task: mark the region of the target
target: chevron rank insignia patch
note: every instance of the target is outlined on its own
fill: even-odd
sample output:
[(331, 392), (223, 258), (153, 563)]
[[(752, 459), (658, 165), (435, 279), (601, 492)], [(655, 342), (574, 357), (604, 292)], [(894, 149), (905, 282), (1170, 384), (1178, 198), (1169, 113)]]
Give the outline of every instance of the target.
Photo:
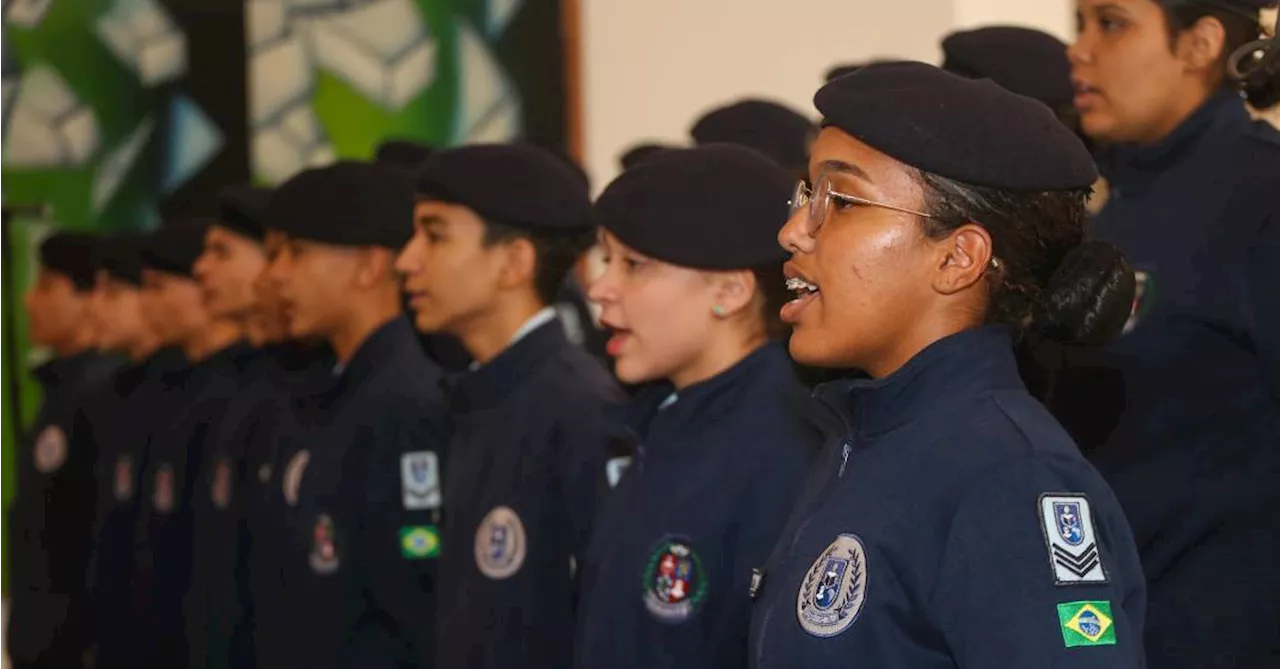
[(1063, 493), (1047, 493), (1040, 496), (1039, 503), (1040, 519), (1052, 570), (1055, 585), (1062, 586), (1081, 584), (1101, 584), (1109, 581), (1102, 561), (1088, 499), (1083, 494)]

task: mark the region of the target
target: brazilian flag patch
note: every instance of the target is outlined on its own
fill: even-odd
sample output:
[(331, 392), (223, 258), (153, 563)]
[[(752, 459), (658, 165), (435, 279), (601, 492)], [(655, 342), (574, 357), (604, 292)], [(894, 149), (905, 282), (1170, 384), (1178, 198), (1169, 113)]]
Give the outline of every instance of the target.
[(1057, 604), (1057, 609), (1065, 646), (1069, 648), (1076, 647), (1113, 645), (1117, 643), (1111, 607), (1109, 601), (1081, 601)]
[(437, 526), (409, 526), (400, 528), (399, 532), (402, 557), (413, 560), (438, 557), (440, 548), (439, 532)]

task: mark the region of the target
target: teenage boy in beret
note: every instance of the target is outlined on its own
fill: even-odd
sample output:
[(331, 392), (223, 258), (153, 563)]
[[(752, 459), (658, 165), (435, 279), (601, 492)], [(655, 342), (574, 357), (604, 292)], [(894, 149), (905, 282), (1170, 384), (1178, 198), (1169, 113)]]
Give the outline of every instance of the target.
[(96, 240), (88, 235), (62, 232), (46, 238), (39, 248), (37, 278), (24, 298), (32, 344), (50, 349), (54, 357), (33, 371), (45, 394), (41, 407), (18, 455), (17, 496), (9, 512), (7, 549), (12, 559), (12, 606), (8, 634), (9, 652), (17, 667), (62, 667), (77, 663), (88, 644), (84, 573), (89, 559), (93, 513), (93, 451), (70, 447), (74, 413), (86, 394), (110, 375), (112, 363), (94, 350), (95, 328), (89, 311), (95, 279), (93, 257)]
[(413, 195), (408, 181), (376, 165), (344, 162), (298, 174), (273, 192), (264, 218), (269, 228), (283, 235), (283, 245), (272, 257), (267, 274), (284, 306), (290, 338), (323, 338), (338, 359), (328, 386), (307, 402), (300, 433), (281, 477), (278, 512), (288, 519), (291, 531), (277, 546), (282, 583), (278, 593), (254, 592), (259, 611), (258, 666), (311, 668), (429, 666), (433, 655), (436, 573), (442, 505), (439, 482), (447, 436), (440, 370), (423, 355), (412, 326), (403, 315), (394, 255), (412, 235)]
[(476, 145), (436, 152), (418, 171), (414, 237), (397, 260), (420, 331), (452, 333), (462, 341), (476, 363), (458, 382), (450, 401), (455, 430), (444, 489), (449, 520), (443, 540), (437, 668), (444, 669), (548, 669), (570, 665), (576, 594), (575, 566), (581, 562), (604, 483), (609, 437), (601, 415), (605, 406), (621, 398), (617, 384), (594, 358), (568, 341), (551, 305), (566, 274), (594, 237), (589, 197), (584, 181), (557, 156), (530, 146)]

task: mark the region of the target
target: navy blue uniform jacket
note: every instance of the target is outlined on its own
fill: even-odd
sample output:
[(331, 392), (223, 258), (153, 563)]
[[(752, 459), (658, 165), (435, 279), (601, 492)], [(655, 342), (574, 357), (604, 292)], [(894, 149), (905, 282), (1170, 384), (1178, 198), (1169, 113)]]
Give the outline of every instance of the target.
[(154, 633), (136, 614), (132, 578), (134, 570), (134, 541), (140, 501), (138, 493), (141, 471), (146, 461), (148, 439), (153, 425), (167, 414), (161, 408), (167, 392), (164, 380), (189, 366), (180, 349), (165, 347), (141, 362), (116, 373), (106, 387), (94, 395), (77, 414), (73, 437), (77, 448), (97, 452), (95, 472), (97, 498), (93, 553), (90, 569), (90, 589), (95, 611), (96, 666), (102, 668), (142, 666), (154, 654)]
[(440, 468), (447, 439), (446, 406), (440, 385), (441, 373), (422, 353), (415, 333), (406, 319), (398, 316), (371, 333), (307, 410), (300, 440), (280, 478), (285, 503), (289, 506), (289, 534), (282, 546), (283, 616), (280, 638), (266, 640), (270, 656), (257, 658), (261, 667), (358, 668), (429, 666), (433, 653), (438, 525), (441, 519)]
[(575, 566), (582, 562), (598, 504), (605, 490), (605, 463), (614, 431), (604, 414), (605, 407), (621, 400), (621, 392), (603, 368), (581, 349), (568, 342), (559, 322), (553, 320), (537, 327), (484, 366), (464, 376), (452, 395), (455, 424), (445, 488), (447, 520), (442, 550), (438, 669), (560, 669), (571, 665), (576, 593)]
[(1280, 506), (1280, 330), (1280, 131), (1250, 118), (1236, 93), (1215, 95), (1164, 140), (1150, 147), (1118, 147), (1099, 159), (1112, 188), (1111, 199), (1093, 223), (1097, 235), (1122, 247), (1137, 271), (1139, 292), (1128, 333), (1110, 348), (1093, 377), (1107, 374), (1123, 388), (1109, 393), (1086, 384), (1074, 391), (1087, 398), (1109, 394), (1123, 399), (1117, 427), (1091, 457), (1114, 489), (1130, 520), (1148, 581), (1148, 656), (1153, 666), (1195, 669), (1260, 666), (1280, 647), (1280, 514), (1266, 511)]
[(1130, 532), (1114, 496), (1068, 436), (1020, 382), (1007, 331), (996, 326), (969, 330), (935, 342), (886, 379), (838, 382), (821, 388), (820, 396), (846, 420), (846, 434), (831, 443), (805, 489), (765, 571), (753, 617), (750, 644), (751, 666), (761, 669), (856, 666), (880, 668), (1142, 667), (1143, 579)]
[(51, 360), (34, 371), (44, 393), (43, 404), (18, 456), (17, 496), (9, 510), (7, 548), (12, 564), (12, 607), (7, 637), (9, 654), (17, 663), (56, 666), (70, 658), (77, 660), (89, 643), (89, 612), (87, 607), (86, 578), (92, 543), (92, 530), (95, 511), (94, 450), (72, 438), (76, 413), (82, 403), (110, 378), (115, 363), (93, 351)]
[(227, 403), (237, 392), (239, 360), (252, 349), (242, 342), (231, 345), (164, 380), (171, 391), (151, 409), (159, 416), (148, 440), (148, 450), (139, 485), (140, 502), (135, 541), (135, 559), (133, 575), (135, 614), (155, 640), (156, 663), (185, 663), (188, 656), (182, 606), (191, 582), (194, 523), (194, 499), (207, 445), (221, 420)]
[(584, 669), (743, 668), (751, 606), (749, 588), (753, 569), (763, 565), (775, 543), (824, 435), (810, 418), (811, 400), (796, 380), (791, 361), (779, 343), (766, 344), (723, 373), (673, 394), (670, 386), (649, 388), (630, 406), (629, 426), (639, 444), (637, 455), (601, 512), (585, 565), (576, 665)]

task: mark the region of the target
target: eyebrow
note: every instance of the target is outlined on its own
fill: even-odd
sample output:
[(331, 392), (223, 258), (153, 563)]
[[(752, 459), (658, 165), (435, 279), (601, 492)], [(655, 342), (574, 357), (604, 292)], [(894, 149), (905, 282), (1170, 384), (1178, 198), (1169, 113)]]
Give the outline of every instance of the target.
[(838, 160), (826, 160), (819, 163), (818, 168), (819, 173), (835, 173), (851, 175), (869, 183), (874, 183), (866, 171), (854, 164)]
[(438, 215), (434, 214), (427, 214), (415, 220), (416, 225), (424, 226), (441, 225), (445, 223), (444, 219)]

